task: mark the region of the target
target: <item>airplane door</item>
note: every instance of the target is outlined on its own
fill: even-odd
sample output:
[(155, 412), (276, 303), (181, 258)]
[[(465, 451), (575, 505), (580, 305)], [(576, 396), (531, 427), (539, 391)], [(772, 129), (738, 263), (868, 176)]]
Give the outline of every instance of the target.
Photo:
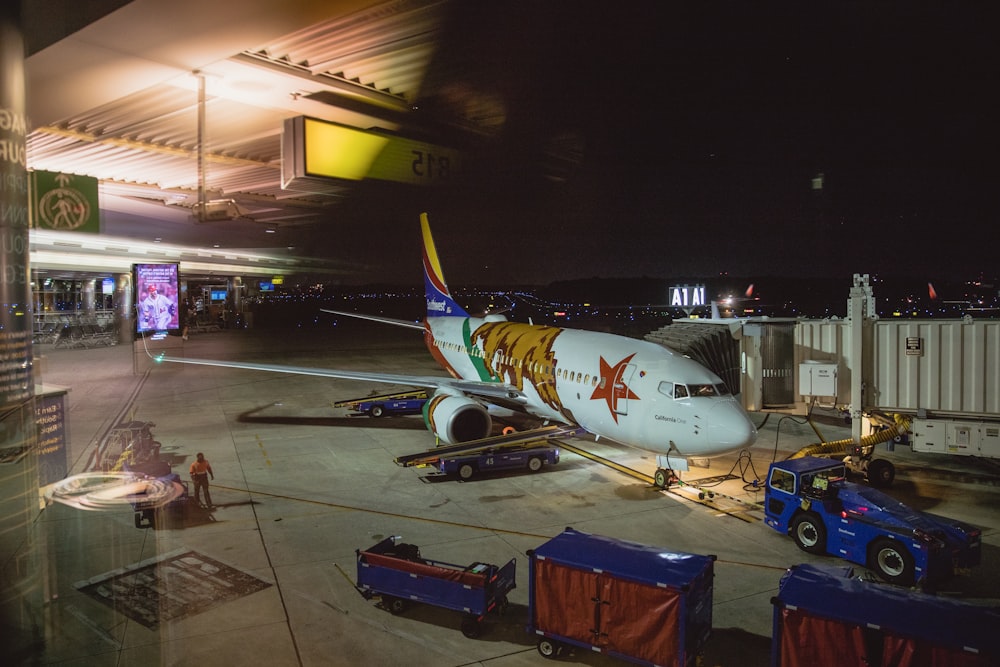
[(631, 380), (636, 368), (635, 364), (628, 364), (623, 366), (615, 378), (613, 388), (613, 404), (616, 413), (620, 415), (627, 415), (629, 398), (631, 393), (628, 385)]

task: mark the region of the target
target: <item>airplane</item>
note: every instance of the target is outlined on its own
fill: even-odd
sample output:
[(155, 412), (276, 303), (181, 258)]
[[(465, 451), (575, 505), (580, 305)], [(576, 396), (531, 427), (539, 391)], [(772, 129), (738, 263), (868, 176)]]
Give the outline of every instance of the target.
[(424, 408), (424, 419), (430, 431), (443, 443), (484, 442), (491, 434), (493, 414), (527, 413), (547, 423), (575, 426), (597, 437), (657, 454), (656, 486), (669, 485), (674, 466), (684, 470), (688, 458), (716, 456), (750, 447), (757, 437), (756, 429), (745, 410), (717, 375), (693, 360), (654, 343), (618, 335), (508, 321), (505, 315), (494, 313), (474, 318), (454, 300), (446, 284), (426, 213), (420, 215), (427, 314), (422, 323), (321, 308), (325, 312), (422, 330), (429, 352), (450, 376), (423, 376), (159, 356), (158, 361), (217, 366), (406, 385), (428, 389), (430, 397)]

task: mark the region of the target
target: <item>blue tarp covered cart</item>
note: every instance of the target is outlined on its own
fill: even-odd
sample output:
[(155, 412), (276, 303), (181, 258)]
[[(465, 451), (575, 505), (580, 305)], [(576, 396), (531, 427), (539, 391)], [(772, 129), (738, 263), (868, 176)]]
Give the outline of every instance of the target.
[(715, 557), (674, 552), (658, 547), (584, 533), (568, 528), (562, 533), (529, 553), (529, 631), (538, 635), (538, 653), (549, 658), (557, 657), (568, 646), (578, 646), (640, 664), (682, 667), (693, 664), (711, 632), (714, 566)]
[(488, 612), (503, 613), (507, 606), (507, 593), (515, 587), (516, 561), (512, 558), (504, 567), (478, 562), (463, 566), (422, 558), (416, 545), (397, 543), (397, 537), (389, 537), (368, 549), (356, 550), (357, 562), (357, 588), (367, 600), (378, 595), (384, 607), (393, 613), (402, 613), (409, 602), (413, 601), (463, 612), (462, 633), (473, 639), (481, 634), (481, 623)]
[(859, 579), (853, 575), (853, 568), (802, 564), (790, 568), (781, 581), (778, 595), (773, 600), (772, 666), (777, 667), (804, 667), (822, 664), (857, 665), (912, 667), (986, 667), (1000, 664), (1000, 607), (980, 605)]

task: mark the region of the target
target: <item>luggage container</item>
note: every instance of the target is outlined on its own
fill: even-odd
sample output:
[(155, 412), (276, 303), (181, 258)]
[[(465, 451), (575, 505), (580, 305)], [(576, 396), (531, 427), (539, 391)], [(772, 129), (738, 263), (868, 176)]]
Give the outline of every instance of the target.
[(1000, 664), (1000, 609), (932, 595), (859, 578), (849, 566), (836, 567), (802, 564), (789, 569), (781, 581), (778, 595), (770, 600), (774, 606), (771, 663), (773, 667), (801, 667), (820, 664), (890, 666), (909, 665), (927, 667), (986, 667)]
[(661, 548), (586, 533), (567, 528), (564, 532), (537, 548), (529, 551), (529, 632), (538, 635), (537, 651), (546, 658), (557, 658), (569, 646), (581, 647), (639, 664), (681, 667), (694, 664), (711, 631), (714, 565), (715, 557), (674, 552)]
[(461, 628), (465, 637), (474, 638), (481, 635), (483, 618), (490, 612), (502, 614), (508, 606), (507, 593), (515, 587), (516, 561), (512, 558), (504, 567), (478, 562), (463, 566), (422, 558), (416, 545), (397, 542), (399, 536), (391, 536), (365, 550), (356, 550), (357, 570), (357, 588), (367, 600), (379, 595), (383, 607), (395, 614), (403, 613), (410, 602), (417, 602), (459, 611), (465, 613)]

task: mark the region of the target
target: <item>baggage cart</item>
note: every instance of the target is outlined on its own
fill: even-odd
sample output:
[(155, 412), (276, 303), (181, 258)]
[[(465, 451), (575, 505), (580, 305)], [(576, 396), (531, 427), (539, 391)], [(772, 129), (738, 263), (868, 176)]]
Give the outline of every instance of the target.
[(603, 653), (637, 664), (681, 667), (694, 664), (711, 631), (714, 566), (715, 557), (673, 552), (661, 548), (585, 533), (568, 528), (562, 533), (529, 553), (529, 632), (538, 635), (537, 651), (546, 658), (556, 658), (572, 645)]
[(398, 542), (399, 536), (391, 536), (365, 550), (356, 550), (357, 570), (357, 588), (366, 599), (380, 596), (382, 606), (393, 614), (401, 614), (412, 601), (463, 612), (462, 631), (466, 637), (475, 638), (481, 634), (484, 617), (491, 612), (502, 614), (508, 606), (507, 593), (515, 587), (516, 562), (513, 558), (503, 567), (478, 561), (466, 566), (422, 558), (418, 546)]
[(778, 595), (771, 600), (774, 607), (771, 662), (772, 667), (792, 667), (822, 664), (855, 665), (920, 665), (958, 667), (986, 667), (1000, 664), (1000, 609), (993, 605), (980, 604), (924, 593), (858, 577), (851, 566), (800, 564), (789, 569), (781, 579)]

